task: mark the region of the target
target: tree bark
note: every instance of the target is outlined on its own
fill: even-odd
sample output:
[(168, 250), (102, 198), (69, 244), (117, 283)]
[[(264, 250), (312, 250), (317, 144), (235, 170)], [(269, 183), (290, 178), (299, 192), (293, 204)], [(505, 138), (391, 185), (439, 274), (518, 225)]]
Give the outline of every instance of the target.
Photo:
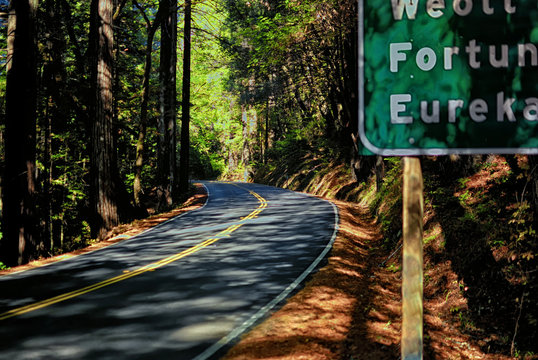
[(270, 98), (269, 95), (266, 101), (266, 108), (265, 123), (264, 136), (264, 140), (263, 163), (267, 165), (268, 159), (269, 138), (270, 118)]
[(173, 194), (175, 185), (176, 145), (176, 71), (177, 55), (176, 51), (177, 41), (177, 5), (175, 1), (169, 0), (161, 0), (160, 4), (163, 14), (163, 20), (161, 24), (161, 39), (160, 70), (161, 92), (160, 99), (161, 115), (159, 125), (159, 180), (161, 190), (159, 207), (162, 209), (171, 207), (173, 203)]
[(250, 161), (250, 139), (249, 134), (250, 136), (249, 127), (249, 114), (247, 105), (243, 104), (241, 106), (241, 111), (243, 143), (242, 151), (241, 156), (241, 162), (245, 169), (245, 173)]
[(5, 155), (5, 170), (3, 182), (3, 236), (0, 253), (5, 264), (11, 266), (18, 265), (28, 262), (34, 255), (38, 233), (35, 204), (36, 188), (36, 111), (37, 83), (35, 25), (35, 19), (38, 0), (11, 1), (8, 28), (8, 44), (6, 100)]
[(153, 23), (150, 22), (144, 11), (136, 1), (134, 6), (137, 6), (146, 22), (147, 36), (147, 41), (145, 55), (145, 63), (142, 90), (142, 99), (140, 112), (139, 133), (136, 148), (135, 171), (134, 185), (133, 185), (135, 205), (140, 209), (142, 206), (141, 200), (142, 188), (142, 173), (144, 160), (145, 142), (147, 127), (147, 121), (148, 105), (150, 94), (150, 81), (152, 62), (153, 41), (157, 29), (160, 23), (160, 10), (159, 10)]
[(187, 193), (189, 186), (189, 173), (190, 128), (190, 93), (191, 71), (191, 35), (192, 5), (191, 0), (185, 0), (185, 7), (184, 32), (183, 78), (182, 95), (182, 116), (180, 162), (179, 187), (181, 194)]
[(94, 61), (93, 66), (92, 83), (95, 87), (94, 110), (93, 108), (94, 118), (91, 128), (91, 160), (92, 184), (91, 198), (93, 205), (94, 216), (92, 230), (93, 236), (101, 239), (105, 238), (108, 231), (119, 224), (118, 203), (116, 199), (116, 183), (115, 179), (117, 172), (113, 122), (114, 118), (113, 87), (113, 45), (114, 41), (112, 24), (113, 8), (112, 0), (93, 0), (92, 9), (95, 33)]

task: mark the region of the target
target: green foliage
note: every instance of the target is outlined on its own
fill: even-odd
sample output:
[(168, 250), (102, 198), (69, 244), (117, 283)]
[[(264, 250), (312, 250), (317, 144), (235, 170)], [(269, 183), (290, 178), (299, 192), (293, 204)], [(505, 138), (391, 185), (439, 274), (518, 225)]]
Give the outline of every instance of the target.
[[(205, 36), (205, 33), (196, 34), (193, 41), (200, 44), (193, 49), (192, 62), (193, 71), (191, 80), (193, 89), (192, 100), (191, 137), (191, 171), (196, 178), (216, 178), (224, 173), (229, 152), (239, 152), (238, 142), (233, 140), (241, 137), (239, 118), (234, 95), (226, 90), (225, 86), (228, 75), (226, 56), (223, 52), (217, 39)], [(205, 14), (212, 9), (207, 7)], [(194, 20), (198, 21), (196, 15)], [(204, 19), (201, 15), (200, 21)], [(210, 24), (205, 25), (209, 28)]]
[(399, 272), (400, 272), (402, 268), (401, 265), (398, 266), (393, 263), (391, 263), (387, 265), (387, 270), (388, 270), (394, 273)]
[[(229, 31), (224, 47), (231, 59), (228, 88), (240, 94), (240, 103), (245, 113), (255, 111), (257, 124), (255, 130), (243, 132), (246, 147), (249, 151), (249, 155), (244, 151), (241, 157), (245, 164), (253, 164), (256, 169), (266, 169), (265, 160), (277, 159), (274, 154), (280, 153), (266, 149), (281, 146), (279, 142), (306, 141), (311, 147), (335, 149), (336, 157), (347, 157), (354, 126), (355, 97), (354, 92), (356, 77), (353, 71), (356, 62), (353, 35), (356, 24), (354, 17), (348, 14), (356, 14), (355, 3), (348, 1), (338, 3), (322, 0), (303, 2), (292, 0), (282, 2), (276, 1), (260, 2), (228, 0), (223, 3), (228, 13), (226, 21)], [(266, 137), (269, 144), (265, 144)]]
[(426, 245), (437, 238), (438, 235), (432, 235), (428, 237), (425, 237), (423, 240), (423, 244)]
[[(510, 236), (510, 249), (517, 253), (523, 263), (534, 263), (535, 257), (538, 257), (538, 237), (535, 228), (536, 225), (534, 212), (527, 201), (523, 201), (518, 207), (514, 209), (508, 222), (513, 227)], [(523, 268), (528, 268), (528, 265), (526, 266), (522, 264)]]
[(385, 246), (390, 249), (399, 241), (402, 234), (402, 224), (401, 220), (402, 208), (402, 167), (400, 158), (385, 158), (386, 173), (381, 188), (377, 193), (374, 200), (370, 206), (370, 210), (378, 216), (378, 220), (381, 225), (383, 233), (385, 237)]

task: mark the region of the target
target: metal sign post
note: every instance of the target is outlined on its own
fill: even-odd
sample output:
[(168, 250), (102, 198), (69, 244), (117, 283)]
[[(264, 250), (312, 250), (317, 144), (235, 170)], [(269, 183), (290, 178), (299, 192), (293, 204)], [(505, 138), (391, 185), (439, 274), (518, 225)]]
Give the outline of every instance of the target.
[(416, 158), (404, 157), (403, 162), (404, 166), (403, 189), (403, 239), (402, 296), (402, 327), (401, 354), (403, 360), (422, 360), (423, 348), (423, 230), (423, 181), (420, 160)]

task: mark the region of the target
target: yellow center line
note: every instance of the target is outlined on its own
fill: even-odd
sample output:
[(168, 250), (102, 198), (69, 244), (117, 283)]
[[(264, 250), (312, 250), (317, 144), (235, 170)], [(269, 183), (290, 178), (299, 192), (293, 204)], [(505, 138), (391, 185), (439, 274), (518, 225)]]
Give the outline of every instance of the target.
[(255, 218), (260, 213), (267, 207), (267, 201), (257, 193), (250, 191), (248, 192), (259, 200), (259, 204), (258, 208), (245, 217), (240, 218), (241, 223), (232, 225), (226, 229), (220, 232), (215, 236), (206, 240), (203, 242), (181, 252), (170, 256), (153, 263), (144, 266), (133, 271), (126, 271), (121, 275), (116, 276), (95, 284), (70, 292), (54, 297), (17, 308), (11, 310), (4, 313), (0, 314), (0, 321), (4, 320), (37, 310), (83, 295), (97, 290), (102, 288), (157, 269), (195, 253), (215, 243), (224, 237), (229, 237), (231, 234), (244, 225), (244, 221)]

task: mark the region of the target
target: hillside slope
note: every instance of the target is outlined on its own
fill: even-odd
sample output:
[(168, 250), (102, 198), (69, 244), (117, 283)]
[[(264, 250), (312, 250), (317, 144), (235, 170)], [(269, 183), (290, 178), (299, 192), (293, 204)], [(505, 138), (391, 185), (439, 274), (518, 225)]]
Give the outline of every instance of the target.
[[(424, 352), (427, 359), (538, 359), (537, 334), (537, 320), (536, 241), (534, 214), (526, 199), (530, 169), (526, 157), (491, 156), (470, 158), (422, 158), (425, 184), (424, 253)], [(401, 270), (401, 169), (399, 159), (384, 159), (385, 175), (378, 191), (374, 175), (362, 182), (353, 182), (345, 166), (308, 153), (300, 157), (286, 157), (271, 170), (258, 173), (256, 181), (311, 193), (333, 199), (340, 209), (341, 229), (327, 265), (313, 277), (309, 283), (279, 311), (243, 339), (228, 355), (227, 359), (393, 359), (399, 357)], [(459, 178), (453, 168), (463, 168), (465, 176)]]

